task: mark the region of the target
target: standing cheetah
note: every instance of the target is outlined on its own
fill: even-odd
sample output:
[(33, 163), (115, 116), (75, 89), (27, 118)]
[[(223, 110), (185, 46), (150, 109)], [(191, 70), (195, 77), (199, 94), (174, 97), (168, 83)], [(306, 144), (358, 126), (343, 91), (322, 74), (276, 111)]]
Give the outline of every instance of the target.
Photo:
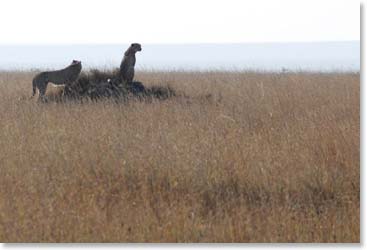
[(63, 84), (67, 85), (73, 83), (78, 77), (80, 73), (82, 68), (81, 61), (73, 60), (71, 64), (67, 67), (63, 69), (54, 71), (48, 71), (42, 72), (36, 75), (33, 79), (33, 92), (32, 97), (36, 94), (36, 90), (38, 87), (39, 91), (39, 100), (45, 101), (44, 97), (48, 83), (50, 82), (56, 85), (63, 85)]

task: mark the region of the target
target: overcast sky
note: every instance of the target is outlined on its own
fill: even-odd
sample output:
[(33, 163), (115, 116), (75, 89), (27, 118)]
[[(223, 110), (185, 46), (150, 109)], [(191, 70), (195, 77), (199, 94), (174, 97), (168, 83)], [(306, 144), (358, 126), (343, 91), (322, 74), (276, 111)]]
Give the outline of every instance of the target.
[(87, 0), (1, 0), (0, 5), (0, 44), (29, 44), (122, 43), (138, 42), (143, 43), (183, 43), (272, 42), (313, 41), (335, 41), (360, 40), (360, 2), (356, 0), (210, 0), (183, 0), (179, 1), (171, 0), (101, 0), (97, 1)]
[[(143, 51), (139, 53), (137, 67), (168, 69), (173, 68), (223, 68), (230, 69), (234, 67), (278, 70), (282, 68), (325, 70), (336, 69), (359, 70), (360, 55), (360, 2), (355, 0), (127, 0), (0, 0), (0, 69), (63, 67), (73, 59), (83, 60), (83, 66), (90, 67), (118, 66), (123, 53), (130, 43), (139, 41), (143, 46)], [(304, 42), (319, 42), (312, 45)], [(303, 42), (298, 45), (291, 42)], [(332, 43), (318, 43), (327, 41)]]

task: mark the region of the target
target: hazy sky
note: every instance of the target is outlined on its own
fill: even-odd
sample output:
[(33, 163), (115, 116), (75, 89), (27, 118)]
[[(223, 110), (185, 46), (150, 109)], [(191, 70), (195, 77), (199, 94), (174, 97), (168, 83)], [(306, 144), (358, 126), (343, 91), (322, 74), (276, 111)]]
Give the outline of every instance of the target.
[(53, 43), (60, 44), (91, 43), (129, 43), (133, 42), (148, 43), (188, 43), (267, 42), (280, 41), (284, 42), (299, 41), (335, 41), (360, 40), (360, 2), (356, 0), (206, 0), (126, 0), (77, 0), (1, 0), (0, 5), (0, 44), (48, 44)]
[[(134, 41), (143, 44), (143, 51), (139, 53), (137, 67), (158, 68), (233, 68), (279, 69), (283, 67), (294, 69), (307, 68), (318, 70), (341, 69), (359, 70), (360, 55), (360, 2), (356, 0), (31, 0), (0, 0), (0, 69), (21, 67), (26, 68), (62, 67), (74, 59), (82, 60), (84, 67), (118, 66), (126, 47)], [(302, 43), (294, 44), (289, 42), (319, 42), (322, 41), (339, 41), (335, 43)], [(355, 41), (346, 43), (337, 43), (341, 41)]]

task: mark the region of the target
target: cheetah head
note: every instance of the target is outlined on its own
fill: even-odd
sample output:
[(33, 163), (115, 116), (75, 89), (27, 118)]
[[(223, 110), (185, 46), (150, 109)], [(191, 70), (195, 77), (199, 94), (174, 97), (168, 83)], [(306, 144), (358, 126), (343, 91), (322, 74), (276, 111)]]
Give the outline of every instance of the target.
[(133, 43), (132, 42), (131, 47), (135, 53), (136, 52), (137, 52), (142, 50), (141, 45), (142, 44), (137, 43)]
[(71, 64), (72, 65), (82, 64), (81, 63), (81, 61), (75, 60), (73, 60)]

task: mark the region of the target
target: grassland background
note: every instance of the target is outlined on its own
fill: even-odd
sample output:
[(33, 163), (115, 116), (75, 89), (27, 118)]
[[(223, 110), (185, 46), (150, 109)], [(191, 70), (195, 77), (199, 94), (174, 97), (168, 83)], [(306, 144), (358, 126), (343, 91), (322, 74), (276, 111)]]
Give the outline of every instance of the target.
[[(252, 72), (137, 72), (136, 79), (147, 85), (168, 85), (187, 97), (174, 97), (165, 101), (117, 103), (111, 100), (79, 103), (70, 102), (41, 104), (27, 98), (31, 95), (31, 82), (34, 72), (0, 72), (0, 242), (359, 242), (360, 238), (360, 97), (359, 73), (288, 73), (284, 74)], [(56, 89), (49, 85), (49, 93)]]

